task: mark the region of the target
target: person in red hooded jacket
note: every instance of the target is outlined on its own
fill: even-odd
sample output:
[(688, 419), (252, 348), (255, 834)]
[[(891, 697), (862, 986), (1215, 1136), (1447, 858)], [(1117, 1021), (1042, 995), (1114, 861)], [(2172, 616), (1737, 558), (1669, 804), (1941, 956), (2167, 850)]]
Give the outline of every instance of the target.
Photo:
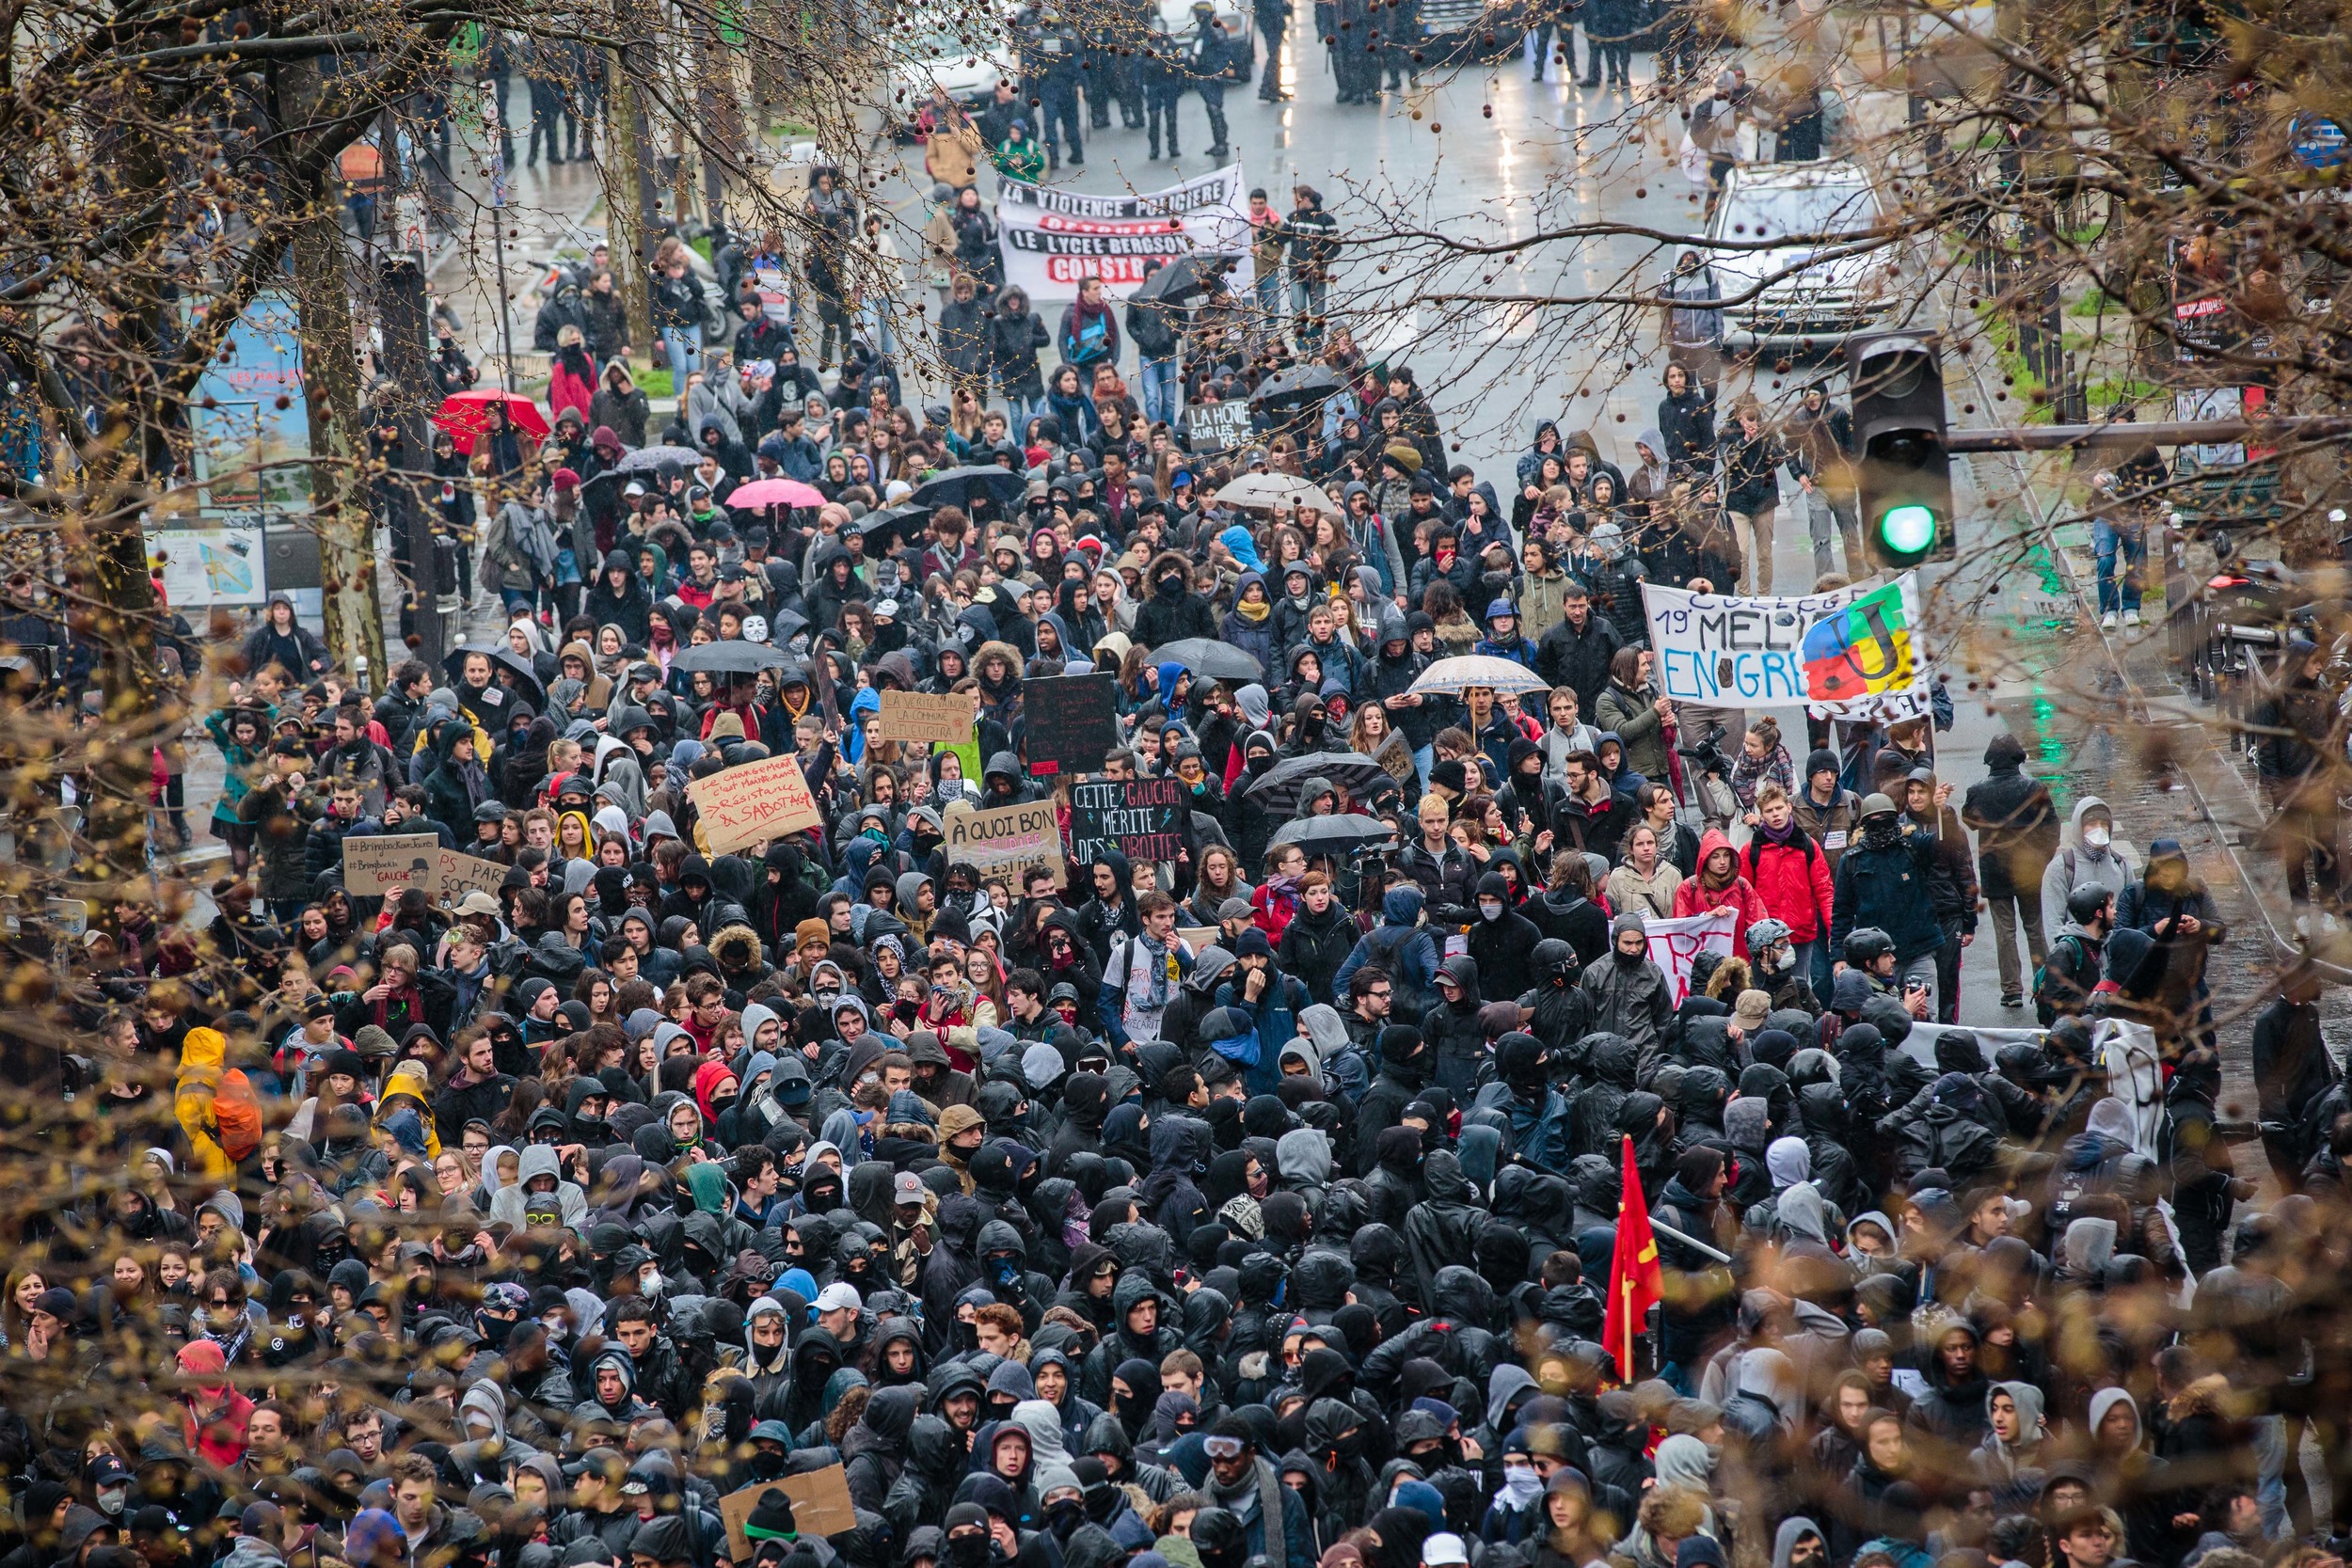
[(1697, 874), (1685, 879), (1677, 890), (1673, 906), (1675, 918), (1687, 918), (1727, 909), (1735, 913), (1734, 952), (1739, 958), (1747, 958), (1746, 931), (1754, 922), (1768, 917), (1768, 911), (1754, 885), (1740, 873), (1739, 858), (1723, 831), (1712, 827), (1702, 836)]
[(246, 1448), (246, 1429), (255, 1403), (230, 1382), (225, 1354), (220, 1345), (206, 1338), (185, 1343), (178, 1353), (178, 1364), (185, 1384), (182, 1395), (184, 1439), (188, 1447), (220, 1470), (232, 1470), (241, 1464)]
[(1740, 869), (1762, 901), (1770, 917), (1787, 924), (1801, 974), (1809, 963), (1812, 945), (1826, 936), (1834, 903), (1834, 879), (1826, 851), (1796, 820), (1791, 800), (1781, 784), (1769, 780), (1759, 785), (1750, 821), (1755, 832), (1740, 857)]

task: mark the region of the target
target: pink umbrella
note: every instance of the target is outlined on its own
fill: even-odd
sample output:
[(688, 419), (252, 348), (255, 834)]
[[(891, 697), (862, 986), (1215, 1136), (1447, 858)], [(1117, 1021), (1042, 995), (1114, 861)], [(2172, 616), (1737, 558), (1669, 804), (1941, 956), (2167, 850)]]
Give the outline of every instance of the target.
[(755, 481), (737, 487), (728, 497), (726, 503), (729, 507), (751, 509), (771, 506), (818, 507), (825, 504), (825, 498), (811, 485), (787, 478), (773, 478)]

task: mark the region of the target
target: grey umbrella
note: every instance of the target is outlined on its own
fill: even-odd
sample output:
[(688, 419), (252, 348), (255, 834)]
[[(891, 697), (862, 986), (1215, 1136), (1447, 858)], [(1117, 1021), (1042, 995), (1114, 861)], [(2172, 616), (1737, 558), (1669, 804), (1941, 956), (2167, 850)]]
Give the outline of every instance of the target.
[(1343, 787), (1353, 796), (1365, 798), (1394, 780), (1377, 761), (1359, 753), (1313, 753), (1284, 759), (1246, 787), (1244, 795), (1269, 811), (1279, 813), (1295, 812), (1299, 807), (1301, 787), (1307, 780), (1318, 777)]
[(625, 453), (615, 466), (614, 472), (636, 472), (673, 465), (683, 467), (691, 467), (699, 462), (704, 454), (688, 448), (673, 445), (658, 445), (641, 448)]
[(1311, 855), (1342, 855), (1361, 847), (1391, 840), (1395, 831), (1391, 825), (1375, 817), (1356, 814), (1343, 814), (1301, 818), (1286, 824), (1272, 836), (1270, 847), (1296, 844)]
[(1185, 666), (1194, 675), (1213, 680), (1260, 681), (1265, 673), (1256, 657), (1234, 645), (1210, 639), (1179, 639), (1152, 651), (1151, 660), (1154, 665), (1172, 661)]

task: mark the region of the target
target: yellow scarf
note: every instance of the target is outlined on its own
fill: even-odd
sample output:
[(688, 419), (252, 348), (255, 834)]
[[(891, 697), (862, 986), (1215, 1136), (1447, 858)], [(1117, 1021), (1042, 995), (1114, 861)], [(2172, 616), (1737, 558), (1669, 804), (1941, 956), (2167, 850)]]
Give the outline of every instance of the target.
[(1234, 606), (1234, 612), (1246, 622), (1254, 625), (1263, 623), (1270, 617), (1272, 605), (1268, 602), (1237, 601)]

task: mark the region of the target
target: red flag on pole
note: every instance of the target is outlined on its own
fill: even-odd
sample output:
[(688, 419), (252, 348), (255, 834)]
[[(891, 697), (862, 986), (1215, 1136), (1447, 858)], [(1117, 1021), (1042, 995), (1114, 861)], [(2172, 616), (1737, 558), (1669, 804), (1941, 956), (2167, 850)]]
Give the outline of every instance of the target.
[(1603, 1341), (1617, 1359), (1621, 1380), (1630, 1384), (1634, 1376), (1634, 1337), (1644, 1329), (1650, 1307), (1662, 1300), (1662, 1273), (1634, 1154), (1633, 1140), (1628, 1135), (1623, 1138), (1621, 1194)]

